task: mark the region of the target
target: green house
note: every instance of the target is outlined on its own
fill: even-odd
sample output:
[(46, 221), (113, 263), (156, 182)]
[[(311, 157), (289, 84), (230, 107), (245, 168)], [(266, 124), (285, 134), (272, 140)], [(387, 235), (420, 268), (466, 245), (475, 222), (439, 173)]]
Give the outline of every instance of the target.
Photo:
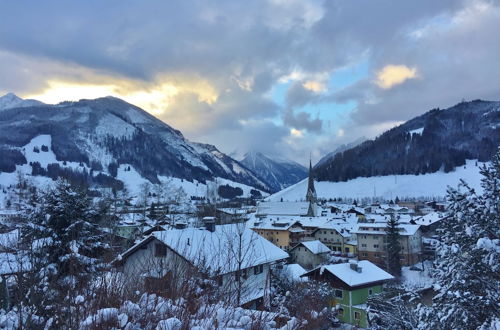
[(369, 296), (375, 294), (382, 292), (384, 282), (394, 279), (394, 277), (367, 260), (357, 262), (353, 261), (347, 263), (327, 265), (318, 267), (301, 276), (316, 280), (328, 282), (334, 290), (334, 294), (331, 300), (330, 305), (335, 308), (338, 312), (337, 318), (342, 322), (364, 328), (368, 328), (367, 309), (366, 302)]

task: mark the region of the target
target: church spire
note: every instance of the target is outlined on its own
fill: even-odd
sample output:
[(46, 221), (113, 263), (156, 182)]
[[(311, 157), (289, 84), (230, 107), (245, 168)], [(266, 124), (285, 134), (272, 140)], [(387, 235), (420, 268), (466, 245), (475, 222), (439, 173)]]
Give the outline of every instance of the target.
[(316, 193), (314, 185), (314, 177), (313, 173), (311, 157), (310, 156), (309, 173), (308, 180), (308, 184), (306, 196), (306, 200), (312, 203), (315, 203), (316, 201)]

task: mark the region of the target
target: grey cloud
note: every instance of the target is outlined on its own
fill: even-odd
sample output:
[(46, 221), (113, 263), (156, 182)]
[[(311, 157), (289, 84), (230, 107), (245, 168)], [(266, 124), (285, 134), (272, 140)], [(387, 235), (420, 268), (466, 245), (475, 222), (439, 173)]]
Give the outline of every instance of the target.
[(291, 127), (298, 129), (304, 129), (310, 132), (317, 133), (321, 133), (323, 121), (318, 118), (313, 119), (309, 113), (303, 112), (294, 113), (293, 110), (287, 110), (284, 114), (283, 120), (285, 124)]

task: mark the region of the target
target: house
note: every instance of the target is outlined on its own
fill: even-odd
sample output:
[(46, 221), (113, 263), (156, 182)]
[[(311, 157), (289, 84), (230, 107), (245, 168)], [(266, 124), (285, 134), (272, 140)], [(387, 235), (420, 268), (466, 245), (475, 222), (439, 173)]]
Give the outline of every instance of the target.
[(358, 262), (354, 261), (339, 264), (320, 266), (301, 276), (307, 277), (311, 280), (323, 281), (329, 283), (334, 290), (330, 305), (336, 308), (338, 312), (337, 318), (342, 322), (364, 328), (368, 328), (367, 307), (366, 302), (369, 296), (379, 293), (383, 291), (383, 284), (387, 281), (394, 279), (394, 277), (369, 261), (364, 260)]
[(352, 236), (349, 230), (345, 228), (340, 224), (325, 224), (318, 227), (313, 233), (313, 237), (329, 247), (332, 251), (339, 252), (343, 254), (354, 254), (356, 251), (356, 245), (353, 245), (351, 241)]
[(255, 232), (280, 248), (287, 251), (292, 247), (302, 241), (306, 232), (303, 228), (299, 221), (299, 218), (287, 216), (269, 216), (261, 218), (256, 218), (250, 226), (251, 229)]
[(159, 232), (155, 232), (123, 253), (114, 263), (123, 273), (128, 281), (135, 282), (143, 280), (146, 288), (171, 292), (178, 289), (184, 281), (196, 275), (210, 278), (217, 282), (220, 291), (231, 303), (245, 307), (254, 308), (268, 303), (270, 265), (280, 260), (288, 258), (288, 254), (249, 229), (243, 224), (235, 224), (216, 226), (211, 222), (203, 229), (192, 228), (167, 230)]
[(421, 226), (422, 231), (425, 236), (429, 237), (435, 234), (437, 229), (440, 225), (442, 220), (445, 220), (449, 218), (449, 215), (439, 212), (432, 212), (423, 216), (417, 217), (412, 220), (412, 224), (413, 223)]
[(219, 224), (225, 224), (238, 223), (243, 222), (247, 220), (247, 211), (243, 209), (235, 208), (218, 208), (216, 211), (216, 223)]
[[(353, 231), (357, 236), (357, 244), (358, 258), (361, 260), (368, 260), (382, 267), (386, 266), (386, 247), (387, 243), (386, 236), (386, 223), (360, 223), (357, 230)], [(401, 251), (400, 256), (402, 266), (409, 266), (421, 261), (422, 247), (422, 237), (419, 225), (409, 224), (400, 224), (399, 227)]]
[(289, 252), (292, 260), (297, 263), (301, 266), (307, 269), (311, 269), (328, 260), (329, 253), (332, 251), (329, 248), (318, 240), (310, 241), (302, 242), (293, 247)]

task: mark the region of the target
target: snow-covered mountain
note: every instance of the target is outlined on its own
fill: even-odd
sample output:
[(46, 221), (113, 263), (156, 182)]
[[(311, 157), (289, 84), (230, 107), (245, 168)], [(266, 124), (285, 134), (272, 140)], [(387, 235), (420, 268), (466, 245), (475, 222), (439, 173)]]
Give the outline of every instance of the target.
[(314, 170), (315, 178), (321, 181), (345, 181), (360, 177), (368, 177), (401, 174), (419, 174), (434, 173), (440, 171), (448, 172), (453, 171), (455, 167), (465, 165), (467, 159), (476, 159), (483, 162), (491, 160), (500, 143), (500, 102), (476, 100), (469, 102), (463, 102), (444, 110), (434, 109), (412, 119), (401, 125), (387, 131), (375, 139), (366, 141), (355, 147), (336, 154), (335, 156), (315, 166)]
[(307, 169), (303, 166), (293, 161), (285, 159), (273, 158), (265, 155), (259, 152), (248, 152), (240, 162), (255, 173), (259, 179), (266, 183), (274, 192), (278, 191), (298, 182), (306, 177), (307, 177)]
[[(100, 181), (106, 182), (114, 180), (120, 170), (134, 170), (142, 177), (154, 183), (158, 182), (159, 177), (171, 177), (204, 183), (205, 181), (220, 178), (265, 190), (270, 190), (268, 186), (264, 183), (242, 164), (219, 151), (215, 146), (192, 142), (183, 137), (181, 133), (143, 110), (118, 98), (110, 97), (48, 105), (20, 99), (11, 93), (1, 99), (5, 106), (0, 113), (0, 172), (12, 172), (16, 170), (16, 166), (29, 165), (35, 175), (54, 176), (63, 172), (68, 175), (76, 169), (68, 169), (69, 164), (77, 164), (87, 176), (102, 175)], [(28, 164), (26, 145), (31, 148), (30, 153), (53, 153), (55, 159), (38, 161)], [(41, 135), (50, 145), (33, 146), (29, 143)]]
[(33, 106), (43, 105), (45, 104), (41, 102), (36, 100), (30, 99), (23, 99), (19, 97), (12, 93), (8, 93), (3, 96), (0, 97), (0, 111), (2, 110), (14, 108), (30, 107)]

